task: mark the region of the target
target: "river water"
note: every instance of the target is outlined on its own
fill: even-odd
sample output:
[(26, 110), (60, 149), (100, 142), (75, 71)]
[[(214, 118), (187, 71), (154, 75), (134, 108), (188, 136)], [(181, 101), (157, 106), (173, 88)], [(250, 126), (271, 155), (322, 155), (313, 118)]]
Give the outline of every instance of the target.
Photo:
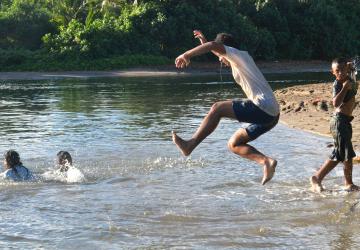
[[(47, 179), (26, 183), (0, 182), (0, 248), (17, 249), (200, 249), (316, 249), (358, 249), (360, 245), (360, 227), (358, 221), (360, 214), (359, 194), (342, 192), (343, 173), (341, 167), (336, 168), (323, 183), (332, 191), (321, 194), (310, 193), (308, 179), (326, 158), (330, 150), (326, 146), (330, 139), (287, 127), (281, 124), (251, 144), (279, 160), (275, 178), (265, 186), (261, 186), (262, 168), (254, 163), (240, 158), (228, 151), (227, 140), (240, 127), (245, 125), (231, 120), (223, 120), (215, 132), (210, 136), (187, 158), (183, 157), (171, 141), (171, 130), (175, 130), (186, 138), (191, 136), (214, 101), (243, 97), (240, 90), (227, 75), (220, 82), (219, 76), (198, 77), (75, 79), (47, 81), (1, 81), (0, 86), (0, 147), (3, 152), (12, 148), (19, 152), (23, 163), (38, 176), (54, 169), (55, 157), (58, 150), (67, 150), (72, 154), (75, 166), (83, 173), (86, 179), (78, 183)], [(267, 75), (274, 88), (329, 79), (327, 74)], [(355, 166), (354, 181), (360, 183), (359, 171)]]

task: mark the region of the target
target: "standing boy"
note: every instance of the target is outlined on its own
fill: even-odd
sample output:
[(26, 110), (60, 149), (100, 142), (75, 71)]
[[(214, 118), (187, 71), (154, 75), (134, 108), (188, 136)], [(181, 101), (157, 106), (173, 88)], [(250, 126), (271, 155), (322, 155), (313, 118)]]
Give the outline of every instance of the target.
[(352, 129), (351, 122), (353, 119), (352, 113), (355, 106), (355, 96), (357, 92), (357, 83), (351, 79), (350, 74), (353, 66), (343, 58), (338, 58), (333, 60), (332, 65), (332, 73), (336, 79), (333, 85), (333, 98), (332, 100), (335, 111), (331, 119), (330, 124), (331, 133), (332, 133), (334, 141), (334, 149), (329, 158), (317, 172), (310, 179), (311, 187), (314, 192), (322, 192), (324, 189), (321, 183), (325, 176), (341, 161), (344, 165), (345, 190), (350, 191), (359, 190), (359, 187), (353, 184), (352, 177), (353, 164), (351, 159), (356, 156), (351, 142), (352, 134)]
[(263, 166), (263, 176), (262, 183), (263, 185), (273, 177), (277, 163), (276, 160), (263, 154), (248, 143), (271, 129), (278, 123), (279, 117), (279, 107), (271, 88), (249, 54), (245, 51), (241, 51), (237, 49), (232, 35), (224, 33), (219, 33), (214, 41), (207, 42), (203, 34), (199, 31), (195, 30), (193, 35), (200, 40), (201, 44), (176, 58), (175, 63), (177, 68), (182, 68), (187, 66), (190, 62), (191, 58), (211, 51), (217, 56), (221, 62), (232, 68), (232, 73), (235, 80), (241, 87), (249, 99), (223, 101), (214, 103), (210, 110), (195, 133), (190, 140), (185, 140), (181, 138), (173, 131), (173, 141), (185, 156), (190, 155), (193, 150), (209, 135), (213, 132), (222, 118), (226, 117), (251, 124), (246, 128), (241, 128), (235, 132), (228, 142), (228, 147), (232, 152), (250, 160), (257, 162)]

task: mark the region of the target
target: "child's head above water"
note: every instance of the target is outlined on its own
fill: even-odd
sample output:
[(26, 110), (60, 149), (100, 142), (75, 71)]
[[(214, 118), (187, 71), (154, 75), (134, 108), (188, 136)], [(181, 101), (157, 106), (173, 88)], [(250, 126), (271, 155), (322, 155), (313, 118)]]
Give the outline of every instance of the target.
[[(238, 47), (236, 42), (233, 36), (234, 35), (232, 35), (228, 33), (218, 33), (215, 39), (214, 38), (214, 42), (225, 45), (231, 47), (236, 48)], [(226, 60), (223, 56), (219, 56), (219, 60), (220, 62), (225, 64), (226, 66), (230, 66), (230, 62)]]
[(61, 171), (67, 171), (68, 167), (72, 165), (72, 158), (69, 152), (65, 151), (59, 151), (57, 154), (57, 162), (61, 167)]
[(4, 155), (4, 164), (6, 169), (9, 169), (19, 165), (22, 165), (22, 162), (20, 161), (20, 157), (18, 153), (14, 150), (8, 150)]

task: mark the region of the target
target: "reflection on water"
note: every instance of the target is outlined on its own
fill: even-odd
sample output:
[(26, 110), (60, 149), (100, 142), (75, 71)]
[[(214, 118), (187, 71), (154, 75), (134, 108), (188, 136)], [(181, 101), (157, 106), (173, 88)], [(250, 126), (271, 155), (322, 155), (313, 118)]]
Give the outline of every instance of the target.
[[(308, 191), (308, 178), (323, 161), (329, 152), (325, 145), (330, 139), (312, 135), (280, 125), (253, 143), (257, 148), (279, 159), (279, 166), (274, 180), (264, 187), (260, 185), (262, 169), (255, 164), (231, 154), (226, 147), (228, 138), (242, 125), (232, 120), (223, 120), (216, 131), (199, 146), (189, 158), (182, 157), (171, 141), (171, 130), (175, 130), (185, 137), (191, 136), (214, 101), (243, 97), (240, 90), (231, 80), (230, 76), (224, 76), (221, 83), (218, 76), (206, 77), (128, 78), (45, 81), (0, 82), (0, 143), (2, 151), (12, 148), (18, 150), (25, 165), (41, 176), (53, 168), (55, 155), (60, 150), (68, 150), (73, 156), (76, 167), (85, 175), (84, 181), (77, 183), (50, 181), (39, 181), (31, 183), (10, 183), (0, 182), (1, 219), (0, 248), (113, 249), (142, 247), (149, 248), (214, 248), (278, 248), (283, 249), (294, 248), (355, 249), (359, 247), (360, 239), (358, 194), (348, 194), (341, 189), (343, 171), (339, 167), (326, 179), (325, 185), (332, 190), (319, 196)], [(329, 80), (326, 74), (312, 74), (267, 75), (274, 88), (292, 84)], [(355, 167), (354, 180), (360, 183), (359, 172)]]

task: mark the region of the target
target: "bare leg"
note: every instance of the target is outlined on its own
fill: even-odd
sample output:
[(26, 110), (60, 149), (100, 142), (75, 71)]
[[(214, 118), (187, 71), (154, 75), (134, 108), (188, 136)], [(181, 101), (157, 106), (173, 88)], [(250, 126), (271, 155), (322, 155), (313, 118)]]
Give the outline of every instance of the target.
[(359, 187), (353, 184), (352, 177), (353, 164), (352, 161), (345, 161), (343, 162), (344, 166), (344, 170), (345, 184), (345, 189), (348, 191), (358, 191), (359, 189)]
[(263, 185), (272, 179), (273, 175), (274, 175), (277, 162), (275, 159), (266, 156), (259, 151), (255, 148), (247, 143), (251, 141), (245, 129), (241, 128), (229, 139), (228, 146), (231, 151), (236, 154), (247, 159), (254, 161), (263, 166), (263, 176), (262, 183)]
[(185, 156), (190, 155), (193, 150), (209, 135), (214, 131), (219, 123), (221, 118), (225, 117), (229, 118), (236, 119), (235, 113), (234, 113), (232, 105), (232, 101), (224, 101), (222, 102), (216, 102), (212, 107), (209, 112), (203, 120), (197, 131), (195, 133), (190, 140), (184, 140), (180, 138), (174, 131), (172, 137), (174, 142)]
[(325, 176), (333, 169), (334, 169), (339, 162), (339, 161), (326, 160), (325, 162), (319, 170), (311, 177), (310, 178), (310, 183), (313, 191), (316, 192), (321, 192), (324, 190), (322, 185), (321, 183)]

